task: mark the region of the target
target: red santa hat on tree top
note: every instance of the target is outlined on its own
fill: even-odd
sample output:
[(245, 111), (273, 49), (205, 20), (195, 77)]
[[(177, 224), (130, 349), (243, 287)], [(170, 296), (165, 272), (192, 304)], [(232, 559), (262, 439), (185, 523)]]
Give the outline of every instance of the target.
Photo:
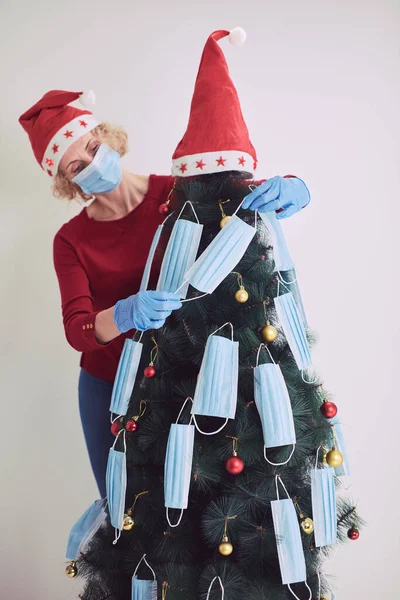
[(56, 174), (60, 160), (68, 147), (84, 134), (96, 127), (99, 123), (90, 110), (84, 110), (68, 105), (72, 102), (79, 99), (82, 105), (88, 107), (94, 105), (95, 101), (94, 94), (91, 90), (87, 92), (73, 92), (57, 90), (50, 90), (37, 103), (20, 116), (19, 122), (28, 134), (35, 157), (42, 168), (51, 176)]
[(230, 42), (237, 45), (243, 44), (247, 35), (242, 28), (236, 28), (231, 31), (217, 30), (210, 35), (205, 45), (198, 70), (187, 129), (173, 155), (172, 174), (181, 177), (235, 170), (245, 171), (254, 174), (257, 164), (256, 152), (249, 138), (248, 130), (243, 117), (237, 92), (231, 79), (225, 57), (217, 41), (228, 36)]

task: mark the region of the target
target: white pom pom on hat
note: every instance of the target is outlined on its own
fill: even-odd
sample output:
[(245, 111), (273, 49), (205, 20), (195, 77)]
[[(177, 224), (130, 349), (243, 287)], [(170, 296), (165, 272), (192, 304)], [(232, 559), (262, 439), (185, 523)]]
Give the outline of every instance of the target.
[(95, 94), (93, 90), (86, 90), (80, 95), (79, 100), (79, 101), (84, 107), (89, 109), (94, 106), (96, 101)]
[(229, 38), (230, 43), (234, 45), (238, 45), (239, 46), (244, 44), (246, 40), (247, 35), (244, 29), (240, 27), (236, 27), (230, 31)]

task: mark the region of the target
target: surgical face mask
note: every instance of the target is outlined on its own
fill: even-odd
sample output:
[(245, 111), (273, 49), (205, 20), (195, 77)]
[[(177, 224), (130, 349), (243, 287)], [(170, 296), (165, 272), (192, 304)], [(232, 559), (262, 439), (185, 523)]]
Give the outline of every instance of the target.
[[(157, 583), (155, 573), (154, 571), (146, 559), (146, 553), (140, 560), (138, 564), (132, 577), (131, 588), (131, 600), (157, 600)], [(139, 580), (137, 577), (137, 573), (140, 565), (143, 560), (152, 573), (153, 577), (153, 580)]]
[(278, 295), (274, 299), (275, 306), (278, 318), (289, 346), (299, 369), (304, 370), (312, 364), (310, 351), (303, 323), (292, 293), (288, 292), (279, 296), (279, 278), (278, 281)]
[(275, 265), (274, 270), (279, 271), (286, 271), (294, 269), (294, 264), (289, 252), (281, 225), (274, 211), (266, 213), (259, 213), (260, 217), (267, 228), (272, 240), (273, 252)]
[[(196, 428), (205, 435), (211, 435), (220, 432), (230, 419), (234, 419), (237, 405), (238, 377), (239, 343), (233, 341), (233, 328), (231, 323), (227, 323), (219, 328), (208, 337), (200, 370), (198, 376), (191, 414), (223, 418), (226, 422), (215, 432), (205, 432), (200, 429), (195, 416), (194, 417)], [(214, 334), (227, 324), (231, 326), (231, 340)]]
[(72, 181), (80, 186), (83, 192), (87, 194), (104, 194), (113, 191), (120, 183), (122, 175), (119, 153), (115, 151), (105, 144), (100, 145), (91, 163), (75, 176)]
[[(350, 477), (351, 473), (343, 431), (342, 426), (337, 416), (330, 421), (334, 424), (334, 429), (335, 445), (336, 449), (342, 453), (343, 457), (343, 462), (339, 467), (335, 467), (335, 472), (336, 476), (346, 476)], [(329, 444), (330, 449), (333, 449), (334, 444), (332, 439)]]
[[(271, 501), (271, 507), (279, 561), (282, 583), (288, 585), (290, 591), (295, 598), (298, 598), (292, 590), (290, 584), (295, 583), (304, 582), (309, 591), (309, 600), (312, 598), (312, 592), (307, 583), (306, 578), (306, 567), (299, 524), (294, 505), (279, 475), (276, 475), (275, 480), (276, 484), (277, 500)], [(280, 482), (286, 493), (287, 499), (279, 499), (278, 481)]]
[[(314, 526), (315, 543), (317, 547), (332, 545), (336, 544), (337, 532), (337, 520), (336, 497), (334, 478), (334, 469), (330, 467), (318, 469), (316, 466), (311, 472), (311, 488), (312, 510)], [(318, 450), (317, 456), (316, 465), (318, 460)]]
[[(258, 351), (257, 358), (257, 365), (254, 370), (254, 395), (256, 406), (260, 416), (263, 431), (264, 443), (264, 458), (271, 464), (275, 466), (283, 465), (288, 463), (294, 452), (296, 439), (292, 409), (287, 387), (279, 365), (275, 364), (271, 355), (266, 345), (261, 344)], [(271, 462), (267, 457), (266, 448), (292, 445), (291, 453), (286, 461), (278, 463)], [(263, 345), (269, 354), (273, 363), (258, 365), (259, 354)]]
[[(191, 202), (186, 202), (183, 206), (173, 227), (163, 259), (156, 289), (159, 291), (164, 291), (174, 293), (179, 290), (179, 294), (180, 298), (185, 298), (189, 287), (189, 282), (184, 283), (184, 275), (191, 267), (195, 261), (197, 254), (203, 229), (203, 225), (199, 224), (198, 219)], [(197, 223), (179, 218), (187, 203), (191, 206), (196, 219)]]
[(105, 508), (106, 500), (103, 499), (97, 500), (87, 509), (73, 526), (70, 532), (67, 544), (66, 559), (75, 561), (79, 558), (80, 552), (83, 552), (94, 535), (103, 524), (107, 516)]
[[(238, 264), (245, 253), (250, 243), (256, 232), (256, 228), (247, 224), (234, 213), (230, 220), (217, 235), (192, 266), (185, 274), (184, 280), (190, 283), (193, 287), (202, 292), (212, 294), (216, 288)], [(257, 212), (255, 212), (255, 220), (257, 217)]]
[[(168, 440), (164, 468), (164, 496), (166, 511), (166, 516), (170, 527), (175, 527), (180, 524), (183, 514), (183, 510), (187, 508), (192, 468), (195, 426), (177, 423), (188, 399), (185, 402), (177, 418), (176, 423), (171, 424)], [(181, 509), (180, 517), (177, 523), (173, 525), (170, 521), (168, 509)]]
[[(126, 339), (123, 348), (119, 362), (117, 371), (113, 387), (110, 406), (110, 412), (118, 415), (114, 420), (118, 419), (119, 416), (126, 415), (128, 409), (129, 403), (135, 382), (143, 348), (143, 344), (139, 341), (135, 341), (131, 339)], [(111, 416), (111, 422), (113, 422), (112, 415)], [(140, 340), (143, 334), (143, 332), (139, 339)]]
[[(121, 534), (123, 526), (123, 521), (125, 505), (125, 500), (127, 480), (126, 461), (126, 445), (125, 430), (120, 430), (109, 452), (106, 474), (106, 487), (107, 499), (111, 524), (120, 531), (118, 535), (116, 531), (116, 537), (113, 544), (117, 542)], [(117, 451), (113, 448), (122, 432), (124, 439), (124, 452)]]

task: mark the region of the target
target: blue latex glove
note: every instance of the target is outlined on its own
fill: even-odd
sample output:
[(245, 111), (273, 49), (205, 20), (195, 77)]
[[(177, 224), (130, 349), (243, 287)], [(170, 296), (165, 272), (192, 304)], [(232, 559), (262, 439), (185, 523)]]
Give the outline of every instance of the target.
[(310, 201), (310, 194), (306, 185), (300, 178), (294, 177), (282, 178), (284, 177), (276, 176), (259, 185), (252, 193), (245, 197), (242, 207), (244, 209), (256, 210), (259, 212), (266, 212), (277, 211), (277, 219), (287, 218), (306, 206)]
[(124, 333), (134, 328), (141, 331), (161, 328), (172, 311), (180, 308), (182, 304), (178, 295), (167, 292), (157, 291), (140, 291), (136, 294), (132, 295), (125, 299), (118, 301), (115, 306), (113, 315), (115, 324), (120, 332)]

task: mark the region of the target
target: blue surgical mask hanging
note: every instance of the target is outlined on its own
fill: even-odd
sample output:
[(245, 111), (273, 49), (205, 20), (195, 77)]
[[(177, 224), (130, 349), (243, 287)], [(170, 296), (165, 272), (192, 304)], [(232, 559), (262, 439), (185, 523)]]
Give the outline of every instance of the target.
[[(228, 322), (221, 326), (208, 337), (193, 399), (192, 413), (196, 427), (201, 434), (212, 435), (221, 431), (230, 419), (234, 419), (237, 405), (239, 348), (239, 343), (233, 340), (233, 325)], [(217, 431), (205, 432), (199, 428), (195, 415), (225, 418), (224, 424)], [(227, 325), (231, 326), (231, 340), (214, 334)]]
[(72, 179), (82, 190), (85, 194), (104, 194), (113, 191), (119, 184), (122, 177), (122, 173), (120, 161), (120, 154), (105, 144), (100, 145), (94, 157), (90, 163)]
[[(164, 498), (166, 510), (166, 517), (170, 527), (176, 527), (180, 524), (183, 514), (183, 510), (187, 508), (192, 469), (195, 427), (190, 423), (187, 425), (178, 423), (180, 417), (187, 401), (193, 399), (187, 398), (184, 403), (175, 423), (171, 424), (168, 440), (164, 468)], [(168, 509), (180, 509), (181, 513), (177, 523), (171, 525)]]
[[(110, 406), (111, 418), (111, 422), (117, 420), (119, 416), (126, 415), (134, 386), (143, 348), (143, 344), (140, 341), (144, 332), (142, 332), (137, 342), (130, 338), (125, 340), (113, 386)], [(113, 420), (112, 414), (118, 415)]]
[[(336, 416), (330, 421), (334, 426), (334, 436), (336, 444), (335, 445), (336, 449), (340, 451), (343, 456), (343, 462), (339, 467), (335, 467), (335, 475), (342, 477), (344, 476), (351, 477), (351, 473), (345, 441), (342, 426), (337, 416)], [(333, 447), (333, 440), (330, 440), (329, 445), (330, 449), (334, 448)]]
[[(161, 266), (158, 282), (156, 287), (157, 291), (164, 291), (174, 293), (179, 290), (179, 294), (180, 298), (185, 298), (189, 287), (189, 282), (184, 283), (184, 276), (186, 272), (195, 262), (204, 225), (200, 225), (197, 215), (191, 202), (187, 200), (182, 208), (173, 227), (163, 259)], [(190, 205), (197, 222), (179, 219), (186, 205)]]
[(278, 318), (294, 358), (299, 369), (303, 370), (308, 368), (312, 363), (310, 351), (303, 323), (298, 309), (293, 297), (293, 295), (290, 291), (279, 296), (280, 279), (278, 277), (278, 284), (277, 295), (274, 299), (275, 306)]
[(311, 489), (312, 511), (314, 526), (315, 546), (319, 547), (336, 544), (337, 534), (337, 520), (336, 497), (334, 478), (334, 469), (329, 467), (317, 469), (319, 447), (317, 451), (317, 455), (315, 467), (311, 472)]
[(192, 266), (185, 274), (184, 279), (199, 291), (210, 294), (213, 293), (217, 286), (221, 283), (240, 261), (247, 249), (256, 232), (257, 212), (255, 210), (255, 226), (253, 227), (246, 223), (236, 215), (241, 205), (241, 203), (228, 222), (221, 230)]
[[(106, 492), (111, 524), (114, 526), (116, 535), (113, 545), (117, 542), (122, 532), (127, 481), (126, 458), (126, 439), (125, 430), (121, 429), (117, 435), (113, 445), (110, 449), (108, 459), (106, 474)], [(115, 450), (114, 447), (121, 433), (123, 434), (124, 440), (124, 452)], [(117, 529), (120, 532), (117, 534)]]
[[(260, 416), (263, 431), (264, 443), (264, 456), (268, 463), (274, 466), (278, 466), (286, 464), (290, 461), (295, 449), (296, 439), (292, 409), (289, 395), (286, 384), (279, 365), (275, 364), (267, 346), (264, 344), (260, 344), (257, 355), (256, 366), (254, 369), (254, 395), (256, 406)], [(288, 458), (286, 461), (278, 463), (271, 462), (267, 457), (267, 448), (278, 447), (287, 445), (292, 445), (292, 449)], [(263, 346), (268, 352), (272, 362), (258, 365), (260, 351)]]
[[(157, 600), (157, 585), (156, 576), (154, 571), (146, 559), (146, 554), (144, 554), (137, 565), (134, 573), (132, 577), (131, 588), (131, 600)], [(145, 563), (152, 573), (153, 577), (153, 580), (139, 580), (137, 577), (137, 573), (140, 565), (142, 561)]]
[[(299, 600), (297, 596), (290, 587), (292, 583), (304, 582), (309, 592), (309, 600), (312, 598), (312, 592), (307, 583), (306, 578), (306, 567), (304, 553), (302, 543), (299, 523), (294, 505), (279, 475), (275, 476), (277, 500), (271, 501), (271, 508), (272, 514), (282, 581), (283, 584), (287, 585), (293, 596)], [(286, 493), (288, 499), (279, 499), (278, 481), (280, 482)]]
[(81, 516), (73, 526), (70, 532), (67, 544), (66, 557), (69, 560), (75, 561), (79, 558), (80, 552), (84, 551), (90, 541), (98, 530), (103, 524), (107, 515), (105, 508), (106, 502), (106, 498), (100, 500), (96, 500)]

